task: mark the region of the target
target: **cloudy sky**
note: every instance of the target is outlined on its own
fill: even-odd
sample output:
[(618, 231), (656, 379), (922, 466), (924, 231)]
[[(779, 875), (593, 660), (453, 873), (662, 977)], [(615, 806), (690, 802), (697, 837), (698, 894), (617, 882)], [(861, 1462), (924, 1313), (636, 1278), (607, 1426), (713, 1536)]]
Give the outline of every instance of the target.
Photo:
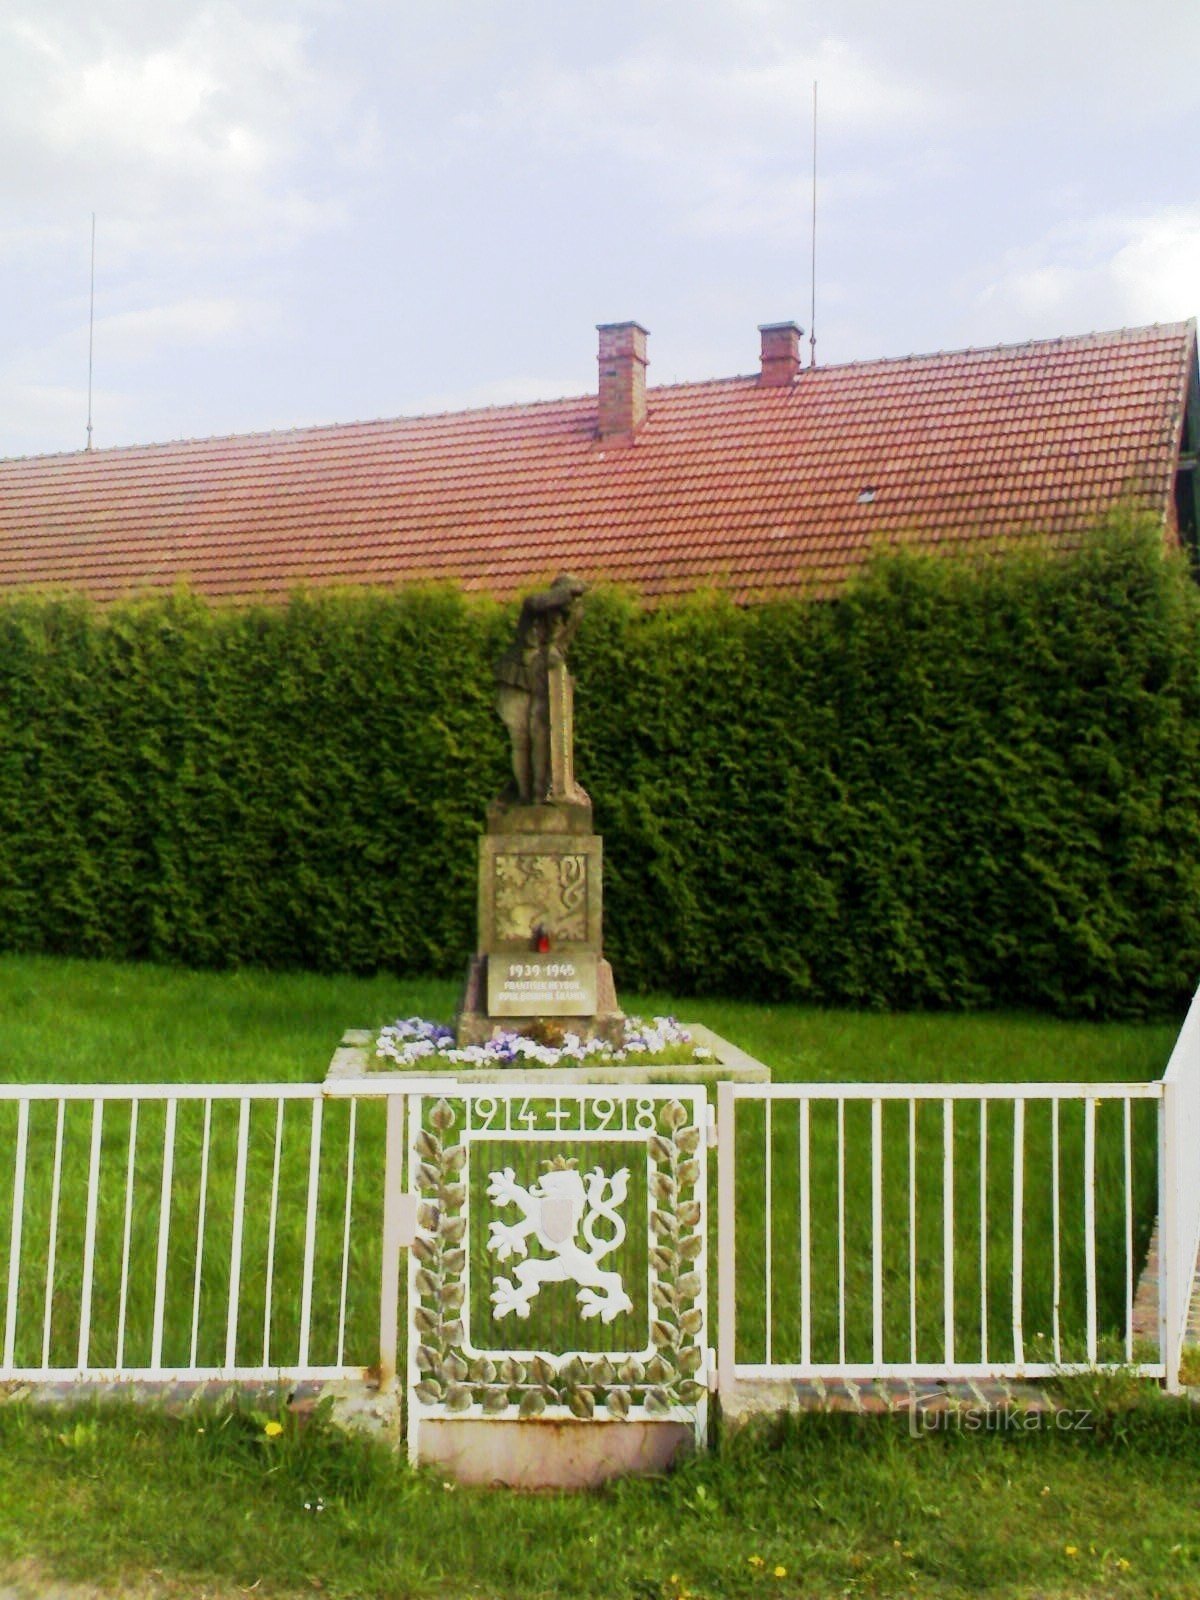
[(1185, 0), (837, 0), (117, 0), (0, 0), (0, 287), (0, 456), (79, 449), (86, 439), (90, 215), (97, 213), (94, 415), (97, 446), (395, 415), (589, 391), (595, 382), (595, 323), (635, 318), (651, 329), (651, 383), (754, 371), (760, 321), (810, 320), (811, 82), (820, 81), (816, 357), (826, 363), (1181, 319), (1200, 311), (1200, 190), (1194, 157), (1200, 116), (1200, 6)]

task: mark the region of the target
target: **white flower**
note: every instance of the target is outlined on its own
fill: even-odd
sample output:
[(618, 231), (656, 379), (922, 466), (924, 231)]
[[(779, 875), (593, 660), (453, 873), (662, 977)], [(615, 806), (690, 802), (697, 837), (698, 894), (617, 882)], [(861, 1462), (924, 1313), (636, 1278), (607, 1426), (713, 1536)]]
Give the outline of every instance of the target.
[[(510, 1031), (502, 1031), (485, 1044), (458, 1048), (451, 1032), (445, 1025), (414, 1017), (399, 1020), (382, 1028), (376, 1041), (375, 1056), (408, 1068), (434, 1055), (440, 1063), (475, 1066), (535, 1064), (550, 1067), (565, 1063), (581, 1063), (596, 1058), (618, 1064), (642, 1055), (657, 1054), (690, 1041), (690, 1034), (671, 1017), (656, 1016), (649, 1022), (633, 1016), (627, 1022), (624, 1048), (615, 1049), (600, 1037), (583, 1039), (575, 1032), (565, 1032), (561, 1047), (555, 1048)], [(692, 1053), (696, 1060), (712, 1059), (712, 1051), (697, 1046)]]

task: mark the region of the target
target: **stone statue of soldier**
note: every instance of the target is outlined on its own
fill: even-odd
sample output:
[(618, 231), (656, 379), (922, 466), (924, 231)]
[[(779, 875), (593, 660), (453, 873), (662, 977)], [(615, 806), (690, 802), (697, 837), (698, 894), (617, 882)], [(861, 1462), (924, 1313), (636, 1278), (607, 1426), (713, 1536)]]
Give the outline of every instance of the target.
[(552, 793), (550, 674), (556, 669), (565, 668), (566, 652), (582, 617), (582, 598), (588, 587), (581, 579), (560, 573), (548, 589), (529, 596), (523, 601), (514, 642), (495, 664), (496, 706), (510, 734), (514, 798), (522, 804), (539, 805), (553, 799), (570, 798)]
[(549, 587), (523, 600), (513, 640), (494, 667), (496, 705), (511, 741), (512, 782), (488, 807), (486, 828), (479, 840), (479, 933), (455, 1027), (459, 1045), (472, 1045), (514, 1031), (545, 1040), (550, 1029), (620, 1045), (626, 1025), (602, 942), (603, 841), (593, 828), (591, 799), (574, 778), (574, 685), (565, 659), (579, 624), (587, 585), (576, 577), (560, 573)]

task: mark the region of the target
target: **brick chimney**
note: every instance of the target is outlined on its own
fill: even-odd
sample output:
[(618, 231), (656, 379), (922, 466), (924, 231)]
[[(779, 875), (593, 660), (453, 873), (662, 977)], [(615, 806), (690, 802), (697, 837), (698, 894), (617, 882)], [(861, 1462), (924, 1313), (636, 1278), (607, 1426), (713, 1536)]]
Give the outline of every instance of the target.
[(759, 383), (763, 386), (779, 386), (792, 384), (798, 376), (800, 369), (800, 338), (803, 330), (794, 322), (759, 325), (761, 340), (761, 368)]
[(635, 322), (596, 325), (599, 336), (599, 386), (598, 433), (600, 440), (609, 444), (630, 443), (647, 416), (645, 373), (647, 330)]

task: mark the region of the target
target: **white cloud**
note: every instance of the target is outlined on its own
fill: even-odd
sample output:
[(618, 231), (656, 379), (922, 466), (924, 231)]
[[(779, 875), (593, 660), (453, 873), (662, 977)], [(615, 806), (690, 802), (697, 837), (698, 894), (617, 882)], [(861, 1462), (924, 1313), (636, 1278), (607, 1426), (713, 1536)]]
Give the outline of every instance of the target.
[(596, 382), (594, 374), (582, 377), (548, 377), (529, 375), (488, 382), (456, 390), (433, 393), (420, 397), (405, 406), (406, 414), (434, 414), (443, 412), (522, 404), (579, 396), (593, 391)]
[(1114, 282), (1138, 319), (1162, 320), (1168, 316), (1191, 315), (1200, 307), (1200, 206), (1172, 210), (1147, 219), (1113, 257), (1110, 268)]
[(221, 344), (251, 328), (260, 328), (273, 319), (270, 308), (232, 297), (194, 297), (171, 304), (156, 305), (114, 314), (98, 319), (96, 325), (96, 347), (115, 360), (139, 360), (161, 356), (172, 348), (182, 345), (203, 345)]
[(47, 437), (59, 440), (58, 448), (82, 449), (86, 441), (87, 388), (15, 382), (0, 373), (0, 458), (45, 451)]
[(0, 22), (0, 136), (10, 154), (0, 179), (8, 220), (1, 246), (18, 251), (43, 237), (53, 215), (97, 209), (104, 218), (109, 245), (134, 251), (168, 237), (177, 252), (259, 248), (266, 238), (294, 239), (338, 217), (337, 201), (312, 193), (302, 156), (317, 140), (335, 144), (345, 112), (339, 85), (312, 60), (303, 21), (261, 5), (244, 12), (221, 0), (162, 9), (153, 20), (103, 11), (98, 21), (91, 12), (31, 5), (26, 0)]
[(1184, 319), (1200, 308), (1200, 206), (1186, 206), (1139, 215), (1104, 215), (1058, 227), (1033, 246), (1009, 257), (999, 275), (985, 287), (979, 298), (982, 306), (998, 316), (1017, 337)]
[[(206, 431), (189, 421), (179, 377), (195, 353), (218, 348), (239, 359), (263, 336), (275, 333), (279, 318), (276, 307), (247, 298), (193, 296), (97, 316), (95, 328), (95, 369), (98, 382), (94, 393), (98, 443), (126, 442), (138, 402), (153, 394), (157, 410), (153, 431), (133, 423), (136, 437), (157, 437), (165, 427), (173, 433)], [(0, 370), (0, 455), (83, 448), (87, 410), (88, 331), (85, 313), (82, 319), (73, 315), (48, 337), (8, 350)], [(164, 412), (163, 394), (171, 398)]]
[(107, 53), (97, 60), (76, 64), (59, 61), (56, 77), (59, 93), (48, 99), (39, 120), (49, 140), (66, 154), (80, 153), (95, 139), (110, 151), (166, 168), (192, 167), (204, 163), (241, 170), (261, 171), (270, 161), (270, 148), (263, 135), (210, 112), (221, 88), (215, 62), (197, 50), (194, 38), (173, 48), (126, 55)]
[(846, 42), (828, 37), (810, 50), (773, 51), (758, 61), (690, 60), (656, 45), (645, 46), (612, 62), (580, 69), (545, 70), (499, 93), (489, 109), (460, 119), (465, 127), (507, 129), (535, 124), (559, 140), (604, 147), (644, 159), (714, 152), (762, 154), (784, 137), (794, 150), (808, 148), (813, 82), (819, 80), (821, 124), (852, 133), (887, 126), (924, 124), (945, 112), (948, 98), (922, 83), (883, 72)]
[[(458, 118), (460, 136), (532, 138), (544, 146), (584, 155), (609, 154), (648, 170), (666, 204), (682, 210), (690, 228), (705, 234), (735, 233), (770, 216), (786, 231), (808, 206), (813, 82), (819, 81), (821, 136), (847, 142), (889, 130), (918, 131), (947, 120), (956, 100), (921, 81), (883, 69), (846, 41), (828, 36), (809, 48), (769, 47), (757, 39), (747, 44), (739, 57), (704, 59), (651, 43), (634, 49), (615, 60), (581, 68), (543, 68), (502, 89), (485, 109)], [(858, 189), (879, 181), (871, 172), (843, 169), (833, 181)]]

